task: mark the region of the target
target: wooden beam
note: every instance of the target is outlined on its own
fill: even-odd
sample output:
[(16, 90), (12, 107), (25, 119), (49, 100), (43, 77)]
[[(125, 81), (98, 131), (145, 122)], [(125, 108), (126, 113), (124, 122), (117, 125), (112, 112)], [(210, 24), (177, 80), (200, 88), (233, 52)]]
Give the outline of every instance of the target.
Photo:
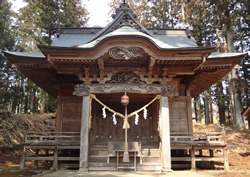
[(188, 66), (167, 66), (169, 67), (164, 67), (163, 70), (167, 69), (167, 74), (170, 75), (181, 75), (185, 74), (187, 75), (191, 75), (195, 74), (195, 73), (192, 68), (192, 66), (186, 67)]
[(124, 88), (126, 88), (126, 91), (130, 93), (134, 93), (153, 94), (161, 94), (165, 96), (173, 96), (175, 93), (175, 87), (169, 84), (155, 85), (157, 84), (137, 84), (133, 83), (129, 84), (117, 83), (107, 83), (103, 84), (91, 84), (93, 85), (82, 84), (76, 85), (74, 89), (73, 95), (82, 96), (86, 95), (90, 93), (96, 94), (109, 93), (122, 93), (124, 92)]
[(153, 68), (155, 64), (155, 59), (152, 57), (150, 57), (150, 62), (148, 68), (148, 82), (151, 82), (153, 72)]
[(104, 82), (104, 61), (103, 57), (99, 58), (98, 60), (99, 72), (100, 78), (99, 82), (102, 83)]
[(194, 68), (194, 72), (195, 71), (201, 67), (206, 61), (206, 57), (204, 56), (203, 55), (201, 63), (196, 67)]

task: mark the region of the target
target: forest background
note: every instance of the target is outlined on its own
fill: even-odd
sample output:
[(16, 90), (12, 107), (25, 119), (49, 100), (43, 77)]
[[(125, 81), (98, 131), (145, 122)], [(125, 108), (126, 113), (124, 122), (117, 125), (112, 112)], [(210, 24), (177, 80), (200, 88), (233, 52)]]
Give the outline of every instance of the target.
[[(206, 124), (215, 123), (230, 125), (238, 129), (244, 128), (244, 120), (241, 114), (244, 109), (250, 105), (250, 58), (249, 54), (250, 42), (249, 35), (250, 37), (250, 1), (246, 0), (163, 0), (126, 0), (137, 16), (137, 20), (144, 26), (148, 28), (185, 28), (190, 31), (199, 46), (216, 46), (216, 52), (244, 52), (246, 55), (239, 65), (219, 82), (212, 86), (197, 97), (193, 99), (194, 117), (197, 122), (202, 122)], [(47, 113), (56, 111), (56, 99), (48, 94), (29, 80), (16, 69), (12, 67), (2, 52), (5, 50), (27, 52), (34, 51), (38, 51), (37, 44), (49, 45), (55, 36), (53, 34), (53, 29), (57, 27), (85, 27), (89, 19), (89, 12), (84, 5), (84, 1), (76, 0), (24, 0), (27, 4), (16, 13), (11, 10), (12, 4), (9, 0), (0, 0), (0, 110), (18, 113)], [(114, 0), (109, 4), (110, 8), (110, 14), (114, 13), (116, 8), (122, 3), (122, 0)]]

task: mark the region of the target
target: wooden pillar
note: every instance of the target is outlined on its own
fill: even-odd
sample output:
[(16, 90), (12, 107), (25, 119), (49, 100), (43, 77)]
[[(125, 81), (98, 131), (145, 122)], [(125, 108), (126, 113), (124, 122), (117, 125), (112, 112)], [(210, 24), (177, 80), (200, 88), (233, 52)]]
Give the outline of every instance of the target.
[(58, 96), (57, 97), (57, 103), (56, 118), (56, 126), (55, 130), (56, 132), (60, 132), (61, 130), (62, 113), (62, 96), (60, 95)]
[(169, 112), (169, 108), (168, 97), (164, 96), (162, 96), (160, 102), (161, 100), (161, 123), (160, 121), (161, 125), (161, 147), (162, 165), (162, 172), (170, 172), (172, 171), (171, 166), (171, 155), (170, 136), (170, 125)]
[(20, 169), (24, 169), (25, 165), (25, 161), (26, 151), (26, 147), (24, 144), (22, 150), (21, 155), (20, 168)]
[(53, 167), (53, 169), (58, 169), (58, 146), (55, 146), (54, 153)]
[[(226, 145), (223, 149), (223, 153), (224, 163), (224, 169), (225, 171), (229, 171), (230, 169), (229, 168), (228, 155), (227, 151), (227, 147)], [(222, 137), (223, 135), (223, 139), (225, 146), (227, 143), (226, 137), (226, 133), (223, 126)]]
[(89, 141), (89, 126), (90, 108), (90, 95), (85, 95), (83, 96), (82, 109), (81, 127), (80, 150), (80, 159), (79, 170), (84, 171), (88, 171), (88, 159)]
[[(213, 149), (209, 149), (210, 157), (214, 157), (214, 153)], [(210, 161), (211, 168), (214, 169), (214, 161)]]
[(228, 156), (227, 151), (227, 147), (224, 147), (223, 150), (224, 164), (224, 169), (225, 171), (229, 171), (230, 170), (229, 167)]
[[(39, 160), (35, 160), (34, 162), (34, 166), (35, 168), (39, 168), (38, 161)], [(36, 149), (35, 152), (35, 153), (38, 158), (39, 154), (40, 149)]]
[(196, 165), (195, 156), (195, 149), (193, 145), (192, 146), (190, 150), (191, 160), (191, 169), (194, 170), (196, 169)]

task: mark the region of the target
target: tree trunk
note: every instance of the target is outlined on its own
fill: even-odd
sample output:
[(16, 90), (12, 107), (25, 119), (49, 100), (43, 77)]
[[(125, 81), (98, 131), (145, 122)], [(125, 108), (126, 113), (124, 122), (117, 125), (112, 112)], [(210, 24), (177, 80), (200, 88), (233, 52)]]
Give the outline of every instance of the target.
[(198, 110), (197, 113), (197, 119), (198, 117), (197, 122), (201, 123), (202, 118), (201, 115), (201, 109), (202, 109), (201, 105), (200, 96), (198, 96), (197, 103)]
[(33, 99), (32, 100), (33, 104), (33, 108), (32, 112), (35, 113), (36, 113), (37, 107), (37, 103), (36, 102), (37, 100), (36, 95), (37, 89), (35, 85), (34, 84), (33, 90), (33, 94), (32, 92), (33, 96)]
[(213, 117), (213, 100), (211, 94), (212, 91), (210, 87), (209, 92), (209, 99), (210, 113), (210, 120), (211, 124), (214, 124)]
[(192, 107), (194, 107), (194, 111), (196, 122), (198, 122), (198, 117), (197, 106), (197, 102), (198, 98), (197, 100), (198, 97), (195, 97), (193, 102), (194, 106)]
[(207, 89), (204, 93), (204, 109), (205, 119), (205, 123), (206, 125), (210, 124), (209, 109), (209, 102)]
[(43, 91), (42, 95), (41, 106), (40, 112), (42, 115), (45, 111), (45, 107), (46, 97), (46, 93), (43, 89), (42, 93)]
[(28, 111), (33, 112), (34, 102), (33, 103), (34, 98), (33, 89), (34, 91), (33, 85), (31, 82), (30, 94), (29, 92), (30, 96), (30, 110)]
[(232, 100), (233, 116), (235, 120), (235, 127), (238, 129), (245, 128), (244, 126), (244, 122), (242, 117), (241, 114), (241, 98), (237, 88), (235, 82), (238, 78), (238, 76), (236, 72), (236, 69), (233, 69), (231, 72), (231, 79), (232, 89), (231, 96)]
[(218, 98), (217, 107), (218, 105), (219, 117), (220, 125), (223, 125), (221, 124), (225, 125), (225, 103), (224, 98), (223, 87), (222, 82), (218, 82), (217, 84), (217, 88), (218, 92), (217, 90), (218, 97), (217, 100)]
[[(241, 98), (239, 92), (238, 94), (238, 89), (236, 86), (235, 81), (239, 79), (238, 76), (236, 69), (238, 68), (234, 68), (231, 72), (231, 82), (232, 86), (230, 87), (232, 88), (231, 92), (232, 106), (233, 112), (233, 116), (235, 120), (235, 125), (237, 129), (243, 128), (244, 126), (243, 117), (242, 119), (241, 112)], [(235, 52), (234, 44), (233, 39), (233, 33), (231, 25), (227, 24), (226, 29), (226, 34), (228, 47), (228, 51), (231, 52)]]

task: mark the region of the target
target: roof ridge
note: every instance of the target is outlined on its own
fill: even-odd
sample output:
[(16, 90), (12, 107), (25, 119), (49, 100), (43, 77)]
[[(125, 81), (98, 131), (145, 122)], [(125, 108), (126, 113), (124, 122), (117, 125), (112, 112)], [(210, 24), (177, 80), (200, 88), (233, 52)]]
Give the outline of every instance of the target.
[(111, 16), (115, 19), (113, 21), (104, 28), (90, 41), (88, 42), (91, 42), (102, 36), (114, 31), (124, 26), (129, 26), (135, 29), (148, 35), (153, 36), (151, 32), (144, 27), (135, 19), (136, 17), (132, 10), (127, 3), (122, 3), (116, 10), (116, 14), (115, 14)]

